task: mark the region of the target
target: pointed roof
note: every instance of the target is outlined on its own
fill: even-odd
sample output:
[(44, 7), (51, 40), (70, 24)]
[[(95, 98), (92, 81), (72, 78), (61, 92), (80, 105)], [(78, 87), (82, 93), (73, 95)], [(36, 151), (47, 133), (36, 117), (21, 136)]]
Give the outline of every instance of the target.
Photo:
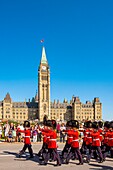
[(43, 64), (47, 64), (47, 60), (46, 56), (45, 47), (43, 47), (42, 50), (42, 54), (41, 63)]
[(10, 102), (11, 104), (11, 100), (12, 100), (9, 93), (7, 93), (5, 98), (3, 99), (7, 102)]

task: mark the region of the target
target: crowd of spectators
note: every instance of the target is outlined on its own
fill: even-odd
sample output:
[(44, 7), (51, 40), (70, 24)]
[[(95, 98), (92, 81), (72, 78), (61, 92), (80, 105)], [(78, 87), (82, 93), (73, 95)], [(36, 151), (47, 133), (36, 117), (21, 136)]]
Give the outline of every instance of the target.
[[(22, 133), (18, 132), (18, 129), (23, 130), (24, 130), (23, 124), (21, 124), (15, 125), (14, 123), (10, 123), (7, 121), (4, 125), (0, 124), (0, 139), (2, 141), (1, 139), (4, 139), (6, 143), (7, 142), (23, 142), (24, 140), (24, 133)], [(58, 123), (56, 128), (57, 136), (57, 140), (58, 142), (62, 142), (65, 143), (67, 136), (65, 132), (66, 128), (65, 123)], [(42, 134), (40, 130), (39, 129), (39, 125), (36, 123), (35, 125), (31, 125), (31, 141), (34, 142), (41, 142), (42, 140)], [(41, 123), (40, 128), (43, 128), (43, 126)]]

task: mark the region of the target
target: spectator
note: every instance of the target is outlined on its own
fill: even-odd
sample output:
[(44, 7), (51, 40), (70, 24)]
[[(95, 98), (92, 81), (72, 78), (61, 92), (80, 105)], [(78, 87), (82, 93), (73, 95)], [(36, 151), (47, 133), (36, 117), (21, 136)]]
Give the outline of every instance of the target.
[(42, 134), (40, 130), (39, 129), (38, 127), (37, 129), (37, 133), (38, 131), (37, 136), (37, 141), (40, 142), (41, 142)]
[(32, 134), (33, 138), (33, 142), (37, 142), (37, 130), (35, 125), (33, 128)]
[(12, 137), (14, 141), (15, 143), (16, 141), (16, 132), (17, 128), (15, 126), (13, 131), (12, 129)]
[(60, 137), (60, 124), (58, 123), (56, 127), (57, 133), (58, 140)]
[(12, 132), (13, 131), (9, 130), (8, 135), (8, 142), (12, 142)]
[(9, 140), (8, 139), (9, 132), (10, 128), (10, 126), (8, 122), (8, 120), (4, 126), (4, 131), (5, 141)]
[(24, 133), (22, 133), (18, 132), (18, 130), (24, 130), (24, 128), (22, 124), (19, 124), (17, 128), (17, 135), (18, 135), (17, 141), (19, 142), (23, 141), (24, 135)]
[(64, 130), (66, 130), (66, 128), (64, 124), (65, 123), (62, 123), (60, 129), (60, 141), (61, 143), (63, 140), (63, 144), (65, 142), (65, 138), (66, 134), (65, 134)]

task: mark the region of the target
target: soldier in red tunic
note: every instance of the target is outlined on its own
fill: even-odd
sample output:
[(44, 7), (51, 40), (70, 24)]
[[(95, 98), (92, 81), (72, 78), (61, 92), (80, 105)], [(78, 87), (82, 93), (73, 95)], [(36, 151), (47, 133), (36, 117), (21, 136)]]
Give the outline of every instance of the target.
[(82, 155), (83, 158), (86, 153), (87, 149), (86, 141), (87, 139), (87, 135), (88, 127), (87, 122), (84, 122), (84, 127), (83, 131), (79, 130), (81, 131), (79, 132), (83, 132), (83, 141), (82, 146), (80, 150), (80, 151)]
[[(45, 158), (46, 152), (47, 154), (48, 146), (48, 141), (50, 137), (48, 137), (45, 135), (43, 135), (43, 144), (41, 149), (38, 154), (38, 155), (40, 159), (40, 160), (44, 160)], [(42, 132), (49, 132), (49, 130), (47, 126), (47, 120), (43, 122), (44, 127), (42, 130), (38, 125), (38, 129)]]
[(104, 153), (104, 161), (106, 157), (108, 152), (110, 151), (111, 155), (112, 158), (113, 154), (112, 156), (113, 144), (113, 121), (111, 121), (109, 125), (109, 132), (107, 134), (107, 142), (108, 140), (106, 149)]
[(89, 121), (87, 123), (87, 128), (86, 135), (87, 133), (86, 142), (86, 147), (88, 151), (89, 149), (89, 154), (91, 154), (92, 144), (92, 136), (91, 136), (93, 131), (92, 127), (92, 123), (93, 122)]
[(42, 132), (42, 134), (48, 137), (50, 137), (48, 141), (48, 152), (45, 157), (45, 160), (41, 163), (39, 164), (42, 165), (47, 165), (48, 160), (49, 160), (51, 155), (53, 154), (54, 160), (58, 161), (56, 162), (58, 163), (54, 166), (61, 166), (60, 156), (59, 155), (57, 151), (57, 144), (56, 140), (57, 136), (56, 131), (54, 129), (56, 122), (55, 120), (48, 120), (47, 122), (47, 126), (51, 129), (50, 130), (49, 132)]
[(72, 141), (73, 141), (73, 137), (72, 134), (67, 133), (69, 132), (73, 131), (72, 126), (72, 121), (68, 121), (66, 125), (66, 129), (67, 128), (65, 131), (67, 134), (67, 138), (66, 143), (63, 149), (62, 154), (62, 159), (65, 160), (70, 150)]
[(22, 150), (20, 151), (19, 156), (20, 158), (21, 156), (26, 150), (28, 148), (30, 154), (30, 158), (33, 158), (33, 151), (31, 145), (30, 137), (31, 135), (30, 126), (30, 122), (26, 121), (24, 121), (24, 128), (26, 129), (22, 130), (18, 130), (18, 132), (25, 133), (24, 142), (24, 146)]
[(68, 135), (72, 135), (73, 139), (72, 143), (71, 144), (71, 149), (69, 154), (68, 155), (66, 159), (66, 164), (68, 164), (70, 159), (71, 159), (71, 156), (72, 158), (73, 153), (77, 154), (79, 161), (80, 162), (76, 165), (83, 165), (83, 161), (82, 156), (80, 152), (79, 145), (79, 131), (78, 133), (79, 126), (79, 122), (77, 120), (73, 120), (72, 123), (73, 131), (67, 133)]
[(100, 135), (100, 140), (102, 143), (103, 137), (103, 123), (104, 122), (100, 121), (98, 123)]
[(95, 122), (92, 124), (92, 128), (94, 129), (92, 133), (91, 132), (92, 140), (92, 148), (91, 152), (88, 156), (86, 160), (89, 164), (89, 162), (92, 156), (94, 151), (97, 151), (100, 159), (99, 163), (102, 163), (103, 161), (103, 157), (102, 152), (100, 146), (101, 146), (100, 137), (100, 132), (98, 130), (98, 124), (99, 123)]

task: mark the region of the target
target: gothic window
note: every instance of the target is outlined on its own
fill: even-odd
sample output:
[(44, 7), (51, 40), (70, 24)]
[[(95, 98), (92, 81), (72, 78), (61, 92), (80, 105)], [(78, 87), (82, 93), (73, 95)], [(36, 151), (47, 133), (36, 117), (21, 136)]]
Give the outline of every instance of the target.
[(42, 80), (47, 80), (47, 76), (42, 76)]
[(46, 110), (46, 104), (44, 104), (43, 109), (45, 112)]

